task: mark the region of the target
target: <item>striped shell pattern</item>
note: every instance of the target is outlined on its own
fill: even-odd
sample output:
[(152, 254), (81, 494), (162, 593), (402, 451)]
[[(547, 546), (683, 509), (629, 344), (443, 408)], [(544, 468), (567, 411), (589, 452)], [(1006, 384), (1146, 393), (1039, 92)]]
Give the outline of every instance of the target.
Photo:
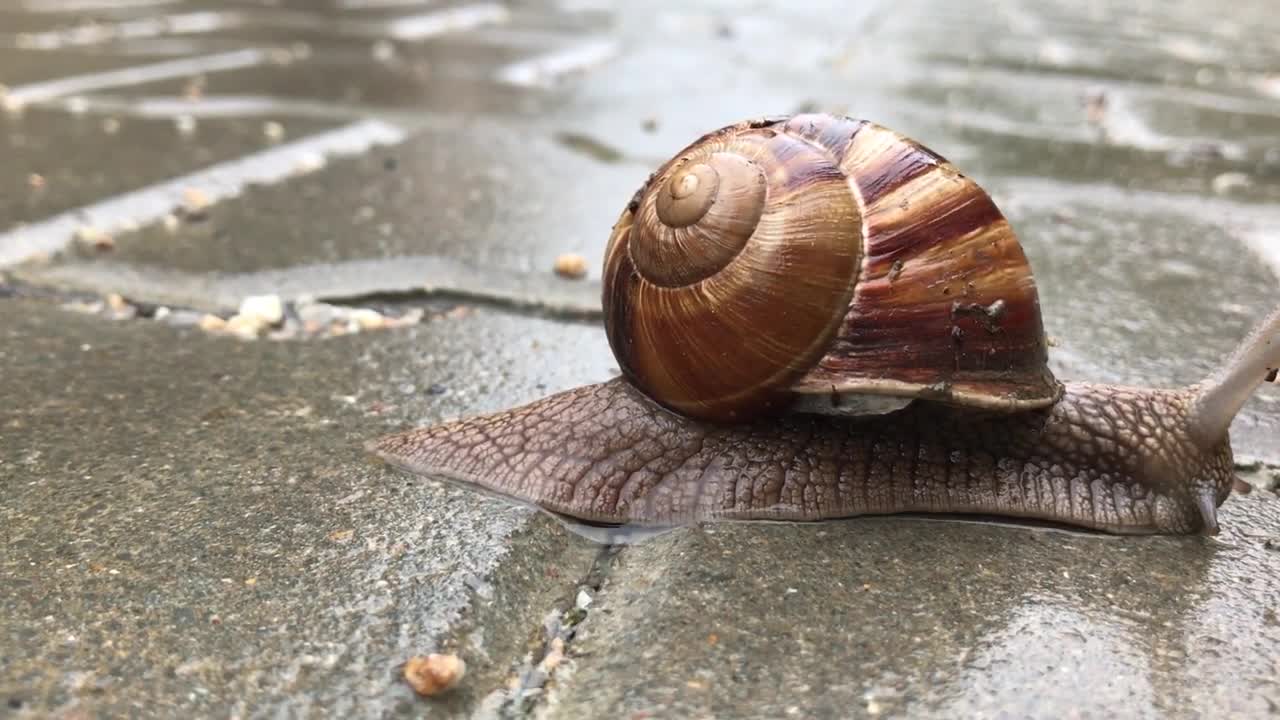
[(616, 222), (604, 257), (603, 300), (607, 338), (626, 378), (658, 403), (685, 415), (720, 421), (740, 421), (797, 406), (838, 413), (850, 399), (871, 396), (918, 398), (1001, 411), (1046, 407), (1058, 399), (1062, 388), (1049, 370), (1037, 292), (1028, 262), (1009, 224), (986, 193), (939, 155), (902, 135), (866, 121), (817, 113), (744, 122), (713, 131), (686, 147), (651, 176)]

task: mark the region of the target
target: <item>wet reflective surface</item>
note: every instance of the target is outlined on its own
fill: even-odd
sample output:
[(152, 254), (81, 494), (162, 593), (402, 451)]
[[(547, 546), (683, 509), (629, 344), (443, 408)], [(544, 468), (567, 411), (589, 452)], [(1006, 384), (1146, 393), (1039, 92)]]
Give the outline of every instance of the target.
[[(919, 139), (989, 188), (1021, 238), (1035, 270), (1055, 370), (1061, 377), (1162, 385), (1200, 379), (1280, 297), (1280, 83), (1272, 2), (1065, 4), (1042, 1), (771, 4), (346, 0), (289, 2), (0, 0), (0, 258), (0, 298), (0, 716), (253, 716), (331, 711), (399, 716), (694, 717), (1261, 717), (1279, 707), (1280, 500), (1265, 488), (1225, 503), (1219, 538), (1110, 538), (1005, 524), (896, 516), (817, 525), (721, 524), (636, 537), (592, 530), (592, 539), (626, 543), (606, 552), (550, 517), (369, 462), (362, 443), (387, 431), (511, 407), (561, 389), (611, 378), (615, 365), (593, 314), (607, 230), (649, 171), (702, 133), (746, 117), (818, 109), (869, 118)], [(382, 309), (427, 309), (422, 325), (306, 343), (244, 342), (144, 318), (116, 321), (59, 308), (81, 293), (230, 313), (246, 294), (376, 299)], [(344, 156), (321, 151), (268, 184), (223, 177), (199, 212), (146, 212), (112, 232), (109, 250), (87, 248), (66, 230), (48, 255), (22, 229), (133, 193), (179, 205), (157, 187), (363, 122), (383, 123), (404, 138)], [(1237, 456), (1270, 464), (1246, 473), (1262, 487), (1280, 464), (1280, 394), (1262, 389), (1233, 426)], [(397, 673), (410, 654), (455, 649), (471, 668), (458, 692), (429, 702), (413, 696)], [(571, 282), (550, 272), (565, 251), (586, 257), (589, 277)]]
[[(600, 601), (576, 642), (584, 657), (559, 695), (558, 717), (578, 717), (601, 708), (666, 717), (751, 716), (1040, 717), (1266, 715), (1276, 695), (1274, 645), (1280, 638), (1275, 609), (1259, 599), (1273, 593), (1278, 557), (1253, 535), (1275, 532), (1276, 502), (1247, 500), (1224, 514), (1235, 529), (1218, 541), (1165, 538), (1126, 539), (970, 523), (879, 519), (824, 526), (726, 525), (678, 531), (619, 553)], [(641, 674), (623, 669), (635, 661), (645, 663)]]

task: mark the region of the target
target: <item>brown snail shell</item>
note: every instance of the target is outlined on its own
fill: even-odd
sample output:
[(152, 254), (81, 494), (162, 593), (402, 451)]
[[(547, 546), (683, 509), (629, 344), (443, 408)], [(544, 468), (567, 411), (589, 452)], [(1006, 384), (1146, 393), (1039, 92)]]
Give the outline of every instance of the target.
[(1032, 270), (1011, 227), (987, 193), (935, 152), (893, 131), (866, 121), (820, 114), (742, 122), (711, 132), (685, 148), (651, 176), (616, 222), (605, 253), (603, 303), (608, 340), (627, 379), (660, 404), (691, 417), (737, 421), (794, 407), (841, 414), (852, 398), (871, 396), (914, 398), (1005, 411), (1049, 407), (1063, 390), (1047, 366), (1047, 347)]
[[(985, 192), (938, 155), (892, 131), (867, 122), (818, 114), (740, 123), (709, 134), (666, 163), (638, 192), (616, 225), (606, 250), (603, 295), (607, 336), (626, 377), (565, 390), (512, 409), (388, 435), (367, 445), (371, 452), (412, 473), (450, 479), (598, 526), (666, 527), (710, 520), (815, 520), (907, 512), (977, 513), (1046, 520), (1117, 533), (1218, 533), (1217, 508), (1233, 493), (1249, 487), (1234, 476), (1229, 427), (1251, 394), (1280, 367), (1280, 306), (1270, 312), (1209, 377), (1191, 386), (1169, 389), (1058, 381), (1050, 374), (1035, 282), (1013, 231)], [(910, 405), (881, 417), (832, 417), (886, 411), (866, 398)]]

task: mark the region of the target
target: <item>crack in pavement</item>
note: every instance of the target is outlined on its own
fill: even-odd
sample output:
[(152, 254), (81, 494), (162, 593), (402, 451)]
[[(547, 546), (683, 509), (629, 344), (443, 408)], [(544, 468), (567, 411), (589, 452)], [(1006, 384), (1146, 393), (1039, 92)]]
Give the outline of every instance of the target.
[(535, 717), (554, 703), (555, 675), (573, 671), (568, 649), (576, 635), (579, 627), (589, 614), (589, 608), (600, 591), (616, 557), (623, 547), (619, 545), (602, 545), (586, 575), (570, 586), (574, 591), (544, 616), (541, 628), (541, 638), (513, 670), (504, 686), (494, 690), (482, 699), (471, 716), (475, 720), (514, 720)]
[(414, 256), (301, 265), (288, 268), (236, 274), (196, 273), (131, 265), (107, 260), (70, 260), (48, 265), (24, 265), (10, 271), (11, 276), (28, 285), (53, 286), (105, 296), (115, 293), (155, 304), (189, 308), (214, 314), (235, 311), (246, 296), (279, 295), (284, 301), (315, 300), (347, 305), (379, 299), (400, 303), (437, 298), (465, 300), (522, 312), (532, 312), (565, 319), (596, 320), (602, 318), (600, 281), (590, 278), (570, 280), (552, 274), (491, 267), (484, 268), (446, 256)]

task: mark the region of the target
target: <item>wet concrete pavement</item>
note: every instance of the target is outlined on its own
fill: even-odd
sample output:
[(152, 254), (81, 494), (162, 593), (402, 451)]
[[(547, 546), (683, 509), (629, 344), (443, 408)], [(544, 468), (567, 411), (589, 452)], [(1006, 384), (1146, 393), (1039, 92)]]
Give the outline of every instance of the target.
[(6, 714), (59, 715), (249, 716), (323, 708), (346, 717), (420, 713), (410, 690), (397, 679), (398, 666), (414, 654), (458, 649), (471, 663), (468, 686), (444, 705), (447, 715), (461, 715), (500, 688), (547, 614), (572, 605), (576, 581), (587, 577), (600, 548), (564, 532), (548, 520), (444, 486), (419, 484), (368, 461), (362, 440), (408, 419), (426, 420), (492, 401), (519, 401), (540, 392), (530, 381), (494, 373), (458, 379), (452, 358), (465, 358), (481, 335), (498, 342), (522, 330), (536, 330), (542, 350), (523, 344), (506, 354), (531, 368), (542, 358), (539, 382), (561, 384), (605, 369), (591, 359), (565, 361), (550, 349), (584, 343), (593, 333), (584, 327), (481, 313), (465, 320), (440, 317), (400, 333), (365, 334), (315, 343), (251, 343), (137, 321), (116, 325), (39, 302), (8, 300), (0, 327), (6, 380), (0, 463), (3, 473), (0, 621), (0, 697)]
[[(391, 429), (505, 407), (613, 374), (615, 365), (596, 321), (599, 266), (609, 226), (649, 170), (702, 132), (747, 117), (814, 108), (865, 116), (921, 139), (988, 187), (1019, 233), (1035, 270), (1059, 376), (1162, 385), (1198, 380), (1280, 296), (1280, 82), (1269, 3), (1244, 3), (1206, 23), (1206, 2), (1073, 11), (1033, 0), (967, 6), (931, 2), (766, 6), (601, 3), (234, 3), (153, 1), (107, 10), (36, 12), (25, 3), (0, 3), (0, 168), (0, 389), (0, 716), (257, 716), (325, 711), (363, 716), (734, 717), (836, 716), (1261, 717), (1279, 706), (1280, 500), (1269, 490), (1231, 499), (1222, 511), (1223, 537), (1118, 539), (989, 524), (881, 517), (813, 527), (730, 525), (680, 530), (637, 545), (604, 550), (525, 509), (384, 469), (363, 456), (362, 441)], [(425, 315), (422, 322), (337, 337), (250, 342), (200, 331), (184, 308), (230, 315), (244, 296), (264, 293)], [(1262, 390), (1233, 426), (1237, 450), (1260, 485), (1272, 483), (1280, 460), (1280, 394)], [(397, 675), (405, 658), (439, 649), (456, 650), (469, 664), (464, 685), (444, 700), (416, 699)], [(567, 282), (549, 271), (558, 253), (583, 253), (590, 276)], [(113, 292), (144, 311), (87, 313), (85, 303)], [(382, 134), (354, 147), (323, 140), (370, 127)]]

